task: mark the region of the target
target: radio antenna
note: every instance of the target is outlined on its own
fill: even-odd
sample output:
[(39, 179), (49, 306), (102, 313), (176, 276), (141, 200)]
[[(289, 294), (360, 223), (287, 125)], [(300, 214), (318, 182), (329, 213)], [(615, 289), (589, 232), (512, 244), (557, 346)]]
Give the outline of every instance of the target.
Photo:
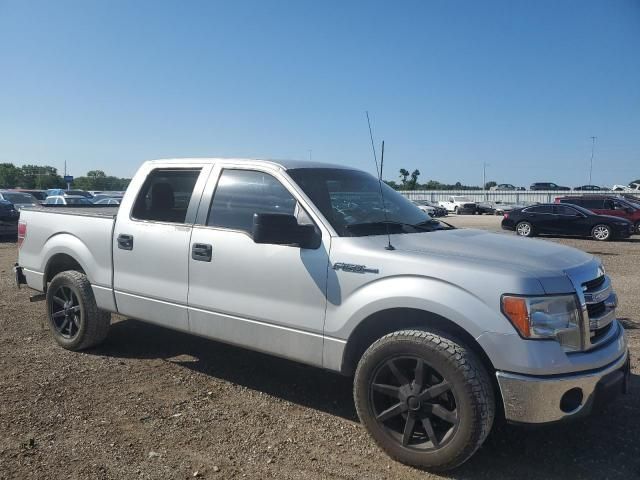
[(366, 111), (366, 116), (369, 130), (372, 149), (376, 168), (376, 172), (378, 175), (378, 179), (381, 202), (382, 204), (388, 242), (385, 248), (387, 250), (396, 250), (391, 243), (388, 218), (387, 211), (384, 198), (382, 182), (382, 171), (384, 159), (384, 141), (382, 142), (382, 146), (380, 168), (378, 168), (378, 163), (377, 158), (368, 111)]

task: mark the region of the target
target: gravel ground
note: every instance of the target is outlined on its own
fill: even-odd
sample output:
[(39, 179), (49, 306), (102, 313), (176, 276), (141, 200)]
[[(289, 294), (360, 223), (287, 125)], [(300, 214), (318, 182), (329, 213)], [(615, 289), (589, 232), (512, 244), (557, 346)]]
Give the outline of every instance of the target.
[[(640, 444), (635, 437), (640, 429), (640, 369), (637, 359), (640, 354), (640, 285), (638, 274), (640, 263), (640, 237), (628, 242), (604, 243), (579, 239), (548, 239), (586, 250), (603, 258), (620, 296), (619, 312), (628, 330), (633, 358), (632, 395), (621, 398), (603, 414), (570, 424), (524, 429), (499, 422), (481, 450), (463, 467), (443, 477), (397, 464), (378, 450), (358, 422), (351, 396), (351, 380), (331, 373), (130, 320), (115, 318), (111, 333), (102, 347), (83, 353), (71, 353), (55, 346), (46, 328), (43, 303), (29, 303), (30, 291), (14, 289), (11, 268), (18, 254), (14, 242), (0, 243), (0, 479), (174, 479), (199, 478), (407, 479), (442, 478), (468, 479), (577, 478), (640, 478)], [(450, 217), (455, 225), (499, 230), (499, 217)]]

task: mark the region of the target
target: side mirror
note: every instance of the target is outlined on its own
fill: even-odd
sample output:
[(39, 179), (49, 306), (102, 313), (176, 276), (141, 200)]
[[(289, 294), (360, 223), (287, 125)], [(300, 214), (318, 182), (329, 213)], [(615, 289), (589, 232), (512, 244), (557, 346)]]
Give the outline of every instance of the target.
[(315, 249), (319, 247), (321, 242), (321, 236), (316, 230), (315, 225), (299, 225), (295, 216), (286, 214), (260, 214), (256, 213), (253, 218), (252, 237), (255, 243), (264, 244), (287, 245), (296, 246), (307, 249)]
[(635, 211), (634, 209), (630, 207), (626, 207), (625, 210), (628, 213), (634, 213)]

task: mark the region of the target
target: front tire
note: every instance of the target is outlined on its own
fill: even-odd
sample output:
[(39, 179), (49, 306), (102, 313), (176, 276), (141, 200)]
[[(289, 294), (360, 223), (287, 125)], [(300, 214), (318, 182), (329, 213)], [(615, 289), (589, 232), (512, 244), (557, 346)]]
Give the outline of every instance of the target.
[(637, 221), (635, 224), (635, 232), (636, 234), (640, 234), (640, 221)]
[(594, 239), (598, 241), (607, 241), (611, 239), (612, 235), (611, 228), (607, 225), (603, 224), (599, 224), (594, 226), (592, 230), (591, 234)]
[(474, 353), (457, 340), (422, 330), (403, 330), (386, 335), (369, 347), (358, 364), (354, 382), (354, 396), (357, 412), (363, 424), (380, 448), (393, 458), (408, 465), (440, 471), (453, 469), (468, 460), (484, 441), (492, 426), (495, 413), (495, 399), (488, 373)]
[(49, 324), (55, 340), (63, 348), (74, 351), (83, 350), (98, 345), (106, 338), (110, 325), (110, 313), (98, 308), (88, 278), (83, 273), (75, 271), (65, 271), (56, 275), (50, 283), (47, 289), (46, 299)]

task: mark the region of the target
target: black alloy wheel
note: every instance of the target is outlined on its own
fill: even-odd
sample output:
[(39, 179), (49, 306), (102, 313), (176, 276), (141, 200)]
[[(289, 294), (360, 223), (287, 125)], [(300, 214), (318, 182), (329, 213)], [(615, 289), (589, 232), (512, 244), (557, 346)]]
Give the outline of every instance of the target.
[(391, 358), (383, 363), (374, 375), (370, 387), (371, 397), (370, 401), (377, 421), (389, 436), (406, 448), (421, 450), (432, 450), (442, 448), (453, 435), (459, 424), (456, 399), (451, 386), (440, 373), (425, 363), (424, 359), (413, 356)]
[(82, 320), (82, 310), (78, 296), (69, 286), (61, 285), (53, 292), (52, 299), (50, 306), (50, 317), (52, 325), (56, 332), (65, 339), (72, 339), (79, 333)]

